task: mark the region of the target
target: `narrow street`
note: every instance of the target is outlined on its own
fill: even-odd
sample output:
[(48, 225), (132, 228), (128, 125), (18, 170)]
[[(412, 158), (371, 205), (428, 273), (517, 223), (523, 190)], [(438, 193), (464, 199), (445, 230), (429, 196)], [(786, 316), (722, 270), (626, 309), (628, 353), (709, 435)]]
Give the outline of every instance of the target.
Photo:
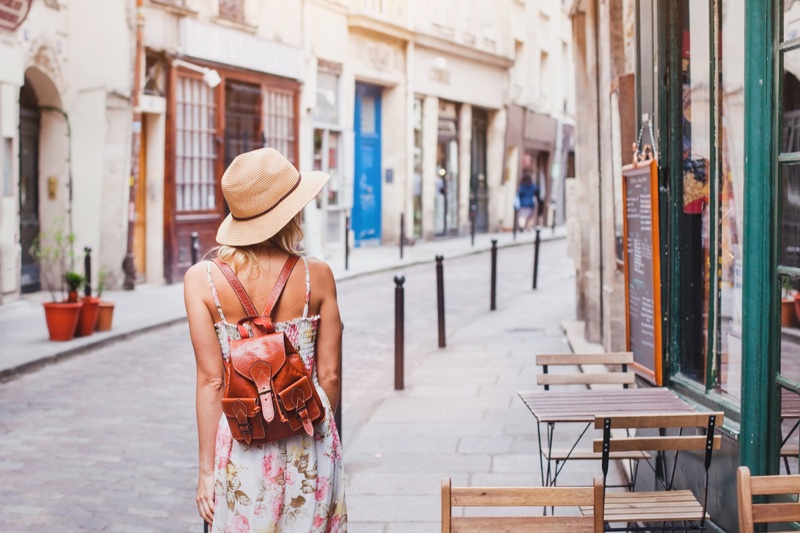
[[(194, 410), (194, 367), (186, 325), (177, 325), (122, 341), (0, 385), (0, 469), (4, 483), (0, 489), (0, 531), (200, 531), (202, 526), (195, 509), (196, 453)], [(403, 393), (393, 393), (393, 273), (381, 273), (339, 283), (340, 302), (345, 328), (344, 353), (344, 407), (343, 436), (347, 472), (350, 447), (356, 448), (374, 413), (390, 395), (395, 406), (403, 406)], [(489, 314), (490, 254), (481, 254), (447, 262), (445, 268), (448, 337), (466, 332), (481, 345), (491, 344), (495, 335), (509, 333), (481, 325)], [(412, 267), (403, 273), (406, 277), (406, 388), (415, 388), (411, 377), (437, 350), (435, 272), (433, 264)], [(566, 258), (564, 241), (542, 244), (539, 285), (548, 292), (564, 290), (564, 298), (547, 298), (547, 309), (530, 309), (532, 316), (547, 317), (548, 336), (558, 338), (560, 321), (574, 318), (570, 261)], [(526, 246), (501, 250), (498, 259), (498, 312), (508, 311), (522, 295), (530, 296), (532, 249)], [(383, 531), (383, 525), (373, 529), (361, 514), (370, 505), (360, 490), (347, 494), (352, 524), (363, 524), (359, 531)], [(354, 462), (348, 485), (357, 477), (361, 466)], [(525, 343), (524, 350), (533, 356), (537, 346)], [(519, 430), (526, 439), (531, 435), (530, 427)], [(437, 495), (426, 495), (435, 507)], [(407, 409), (417, 409), (418, 402), (410, 402)], [(531, 482), (538, 480), (538, 472), (531, 474)], [(531, 323), (531, 334), (541, 335)], [(533, 387), (533, 375), (525, 377)], [(447, 357), (459, 356), (451, 349)], [(535, 446), (525, 451), (535, 455)]]

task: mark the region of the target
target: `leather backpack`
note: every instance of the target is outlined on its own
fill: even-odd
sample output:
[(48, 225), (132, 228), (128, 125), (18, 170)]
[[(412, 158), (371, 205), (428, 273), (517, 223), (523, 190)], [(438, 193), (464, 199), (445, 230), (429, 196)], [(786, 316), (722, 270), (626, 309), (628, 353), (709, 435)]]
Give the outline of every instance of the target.
[(241, 339), (230, 339), (230, 356), (225, 362), (224, 391), (222, 406), (234, 439), (246, 445), (260, 445), (303, 433), (313, 436), (313, 427), (324, 419), (325, 413), (322, 402), (297, 350), (283, 332), (276, 332), (270, 316), (299, 257), (291, 255), (283, 267), (263, 313), (259, 315), (251, 300), (230, 266), (218, 259), (214, 260), (230, 284), (248, 315), (236, 323)]

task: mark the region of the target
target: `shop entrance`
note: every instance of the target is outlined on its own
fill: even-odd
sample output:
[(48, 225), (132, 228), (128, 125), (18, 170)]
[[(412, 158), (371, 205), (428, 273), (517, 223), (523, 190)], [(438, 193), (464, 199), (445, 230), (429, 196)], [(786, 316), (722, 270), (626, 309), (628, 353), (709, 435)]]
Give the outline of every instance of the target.
[(40, 231), (39, 206), (39, 160), (40, 116), (38, 98), (27, 79), (20, 92), (19, 169), (20, 174), (19, 193), (21, 258), (21, 292), (26, 293), (40, 290), (40, 274), (38, 265), (29, 251)]
[(368, 241), (380, 242), (381, 234), (381, 112), (381, 91), (379, 87), (361, 84), (357, 84), (355, 106), (355, 168), (354, 199), (352, 211), (352, 228), (354, 232), (356, 247)]

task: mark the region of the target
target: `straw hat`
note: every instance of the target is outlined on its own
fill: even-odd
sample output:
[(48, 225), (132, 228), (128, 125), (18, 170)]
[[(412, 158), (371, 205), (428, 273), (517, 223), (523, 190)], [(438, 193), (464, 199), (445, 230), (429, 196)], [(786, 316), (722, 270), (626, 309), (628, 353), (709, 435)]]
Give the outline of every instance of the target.
[(263, 148), (237, 155), (223, 175), (221, 185), (230, 213), (219, 227), (216, 238), (219, 244), (234, 246), (244, 246), (264, 242), (277, 233), (318, 194), (329, 178), (328, 174), (316, 171), (301, 174), (286, 158), (273, 148)]

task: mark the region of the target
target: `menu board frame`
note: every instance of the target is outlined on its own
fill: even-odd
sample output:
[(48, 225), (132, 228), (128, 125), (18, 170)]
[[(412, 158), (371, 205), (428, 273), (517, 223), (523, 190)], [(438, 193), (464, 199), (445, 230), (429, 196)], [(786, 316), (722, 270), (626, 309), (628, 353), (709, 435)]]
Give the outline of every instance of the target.
[[(651, 230), (650, 235), (652, 264), (650, 269), (652, 273), (652, 280), (643, 280), (651, 284), (649, 288), (652, 293), (653, 305), (653, 331), (654, 343), (651, 368), (642, 364), (641, 354), (634, 353), (634, 358), (638, 360), (631, 365), (638, 374), (659, 386), (663, 385), (662, 365), (661, 273), (660, 262), (658, 172), (657, 160), (653, 159), (631, 165), (627, 165), (622, 168), (623, 246), (626, 323), (626, 346), (628, 351), (632, 351), (631, 334), (632, 323), (631, 312), (629, 241), (628, 182), (630, 178), (640, 177), (645, 174), (649, 175), (650, 189), (650, 196)], [(642, 322), (636, 321), (634, 327), (639, 326)]]

